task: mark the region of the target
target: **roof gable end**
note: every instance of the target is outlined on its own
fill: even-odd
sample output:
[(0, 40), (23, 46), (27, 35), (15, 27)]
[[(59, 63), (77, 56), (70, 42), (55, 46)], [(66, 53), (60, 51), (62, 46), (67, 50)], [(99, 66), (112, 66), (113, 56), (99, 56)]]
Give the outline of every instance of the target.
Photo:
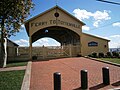
[(49, 9), (42, 13), (41, 13), (34, 17), (24, 22), (25, 24), (41, 16), (47, 13), (47, 12), (51, 12), (50, 11), (57, 8), (58, 9), (59, 9), (68, 15), (72, 18), (76, 20), (82, 24), (83, 25), (85, 25), (85, 23), (84, 23), (78, 19), (74, 16), (67, 12), (67, 11), (56, 5), (57, 6), (52, 7), (54, 8)]

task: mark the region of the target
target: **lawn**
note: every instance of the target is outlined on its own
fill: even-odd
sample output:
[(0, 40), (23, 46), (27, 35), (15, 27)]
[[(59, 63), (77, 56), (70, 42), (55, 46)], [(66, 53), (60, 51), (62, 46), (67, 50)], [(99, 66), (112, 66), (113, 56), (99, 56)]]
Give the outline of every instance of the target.
[(8, 71), (0, 72), (0, 90), (20, 90), (21, 88), (22, 82), (24, 77), (25, 71), (26, 70), (22, 70), (18, 71)]
[(7, 67), (11, 67), (22, 66), (26, 66), (28, 62), (11, 62), (13, 63), (9, 63), (8, 62)]
[(111, 62), (115, 63), (120, 64), (120, 59), (118, 58), (99, 58), (99, 59)]

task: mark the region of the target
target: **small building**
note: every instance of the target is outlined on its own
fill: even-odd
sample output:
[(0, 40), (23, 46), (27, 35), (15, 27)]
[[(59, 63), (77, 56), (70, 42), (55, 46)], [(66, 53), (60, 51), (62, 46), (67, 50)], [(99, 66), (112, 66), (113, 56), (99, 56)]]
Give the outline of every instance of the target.
[[(13, 57), (17, 56), (18, 52), (18, 47), (19, 45), (8, 39), (7, 40), (7, 54), (9, 58), (8, 59), (12, 57)], [(1, 54), (1, 41), (0, 43), (0, 56)]]

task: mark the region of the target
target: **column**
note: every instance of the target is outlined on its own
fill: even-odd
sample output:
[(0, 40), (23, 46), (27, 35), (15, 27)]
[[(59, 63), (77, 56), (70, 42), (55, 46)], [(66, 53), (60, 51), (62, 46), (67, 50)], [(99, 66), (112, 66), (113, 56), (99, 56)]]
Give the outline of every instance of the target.
[(29, 55), (30, 57), (28, 58), (32, 59), (32, 37), (30, 35), (29, 40)]
[(73, 45), (69, 44), (69, 52), (71, 58), (72, 56), (72, 46)]
[(82, 44), (81, 41), (81, 35), (80, 38), (80, 45), (79, 43), (80, 53), (79, 52), (80, 56), (82, 54), (81, 51)]

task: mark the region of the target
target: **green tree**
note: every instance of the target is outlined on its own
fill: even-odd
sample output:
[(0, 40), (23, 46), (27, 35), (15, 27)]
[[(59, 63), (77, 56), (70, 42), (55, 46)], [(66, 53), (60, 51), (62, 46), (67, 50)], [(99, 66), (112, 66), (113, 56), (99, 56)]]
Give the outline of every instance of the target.
[(1, 43), (1, 52), (0, 63), (0, 67), (6, 67), (7, 55), (7, 48), (6, 50), (7, 44), (7, 37), (11, 37), (9, 36), (14, 35), (15, 32), (19, 32), (21, 26), (24, 22), (24, 21), (30, 13), (30, 10), (33, 6), (34, 5), (32, 1), (30, 0), (0, 0), (0, 29), (1, 39), (0, 37)]

